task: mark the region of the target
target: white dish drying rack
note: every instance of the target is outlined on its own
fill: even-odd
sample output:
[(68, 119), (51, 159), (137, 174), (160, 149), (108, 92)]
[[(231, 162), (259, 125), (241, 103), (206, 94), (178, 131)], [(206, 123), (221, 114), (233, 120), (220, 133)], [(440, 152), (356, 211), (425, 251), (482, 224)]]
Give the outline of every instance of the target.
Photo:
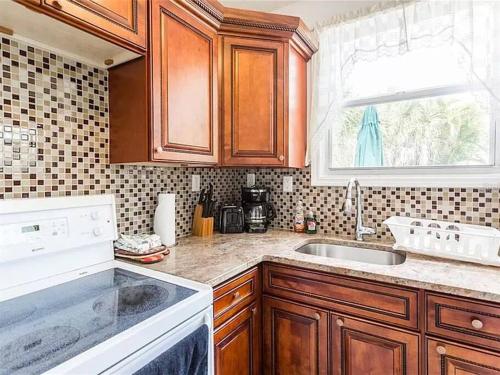
[(489, 265), (500, 266), (500, 257), (499, 253), (500, 241), (500, 231), (494, 228), (483, 226), (407, 217), (393, 216), (383, 222), (388, 225), (396, 241), (394, 248), (416, 253), (484, 264)]

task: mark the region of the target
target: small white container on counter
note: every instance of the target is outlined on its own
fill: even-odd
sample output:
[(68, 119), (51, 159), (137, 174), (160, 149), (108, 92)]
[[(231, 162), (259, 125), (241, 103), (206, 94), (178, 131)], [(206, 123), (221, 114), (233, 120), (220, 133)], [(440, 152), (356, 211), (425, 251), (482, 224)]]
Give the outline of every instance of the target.
[(388, 226), (396, 241), (393, 248), (422, 254), (497, 266), (500, 266), (499, 250), (500, 246), (500, 231), (494, 228), (483, 226), (414, 218), (398, 216), (393, 216), (383, 222)]

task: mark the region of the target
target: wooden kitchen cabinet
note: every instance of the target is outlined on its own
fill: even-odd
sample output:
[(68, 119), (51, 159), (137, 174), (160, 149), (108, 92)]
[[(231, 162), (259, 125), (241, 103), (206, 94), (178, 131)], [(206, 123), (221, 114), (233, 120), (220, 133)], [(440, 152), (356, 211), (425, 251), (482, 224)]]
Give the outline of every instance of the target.
[(259, 375), (261, 371), (261, 319), (260, 302), (256, 302), (237, 313), (229, 320), (214, 331), (214, 344), (215, 374), (220, 375)]
[(147, 0), (40, 0), (36, 1), (32, 0), (17, 0), (21, 3), (62, 21), (132, 50), (143, 53), (147, 46)]
[(427, 339), (427, 375), (500, 375), (500, 357), (497, 353), (481, 350), (473, 347), (451, 343), (451, 342)]
[(284, 138), (284, 63), (284, 43), (277, 41), (262, 40), (245, 38), (224, 37), (224, 69), (223, 73), (224, 89), (224, 140), (223, 163), (227, 165), (266, 165), (283, 166), (285, 161)]
[[(304, 167), (306, 146), (307, 98), (307, 62), (316, 50), (316, 46), (308, 37), (309, 33), (298, 18), (254, 12), (227, 10), (230, 24), (221, 24), (222, 64), (222, 96), (221, 111), (222, 121), (221, 164), (228, 166), (245, 166)], [(238, 22), (232, 22), (236, 18), (243, 18)]]
[(222, 40), (223, 46), (223, 71), (222, 75), (223, 85), (223, 137), (222, 164), (230, 166), (271, 166), (304, 167), (306, 145), (307, 85), (306, 58), (298, 53), (290, 44), (282, 41), (241, 37), (224, 36)]
[(326, 374), (328, 370), (328, 313), (324, 310), (267, 296), (263, 296), (263, 334), (264, 374), (300, 375), (315, 374)]
[(150, 38), (149, 59), (141, 58), (110, 69), (109, 77), (110, 85), (110, 158), (112, 163), (143, 163), (158, 162), (204, 164), (216, 164), (218, 160), (218, 91), (217, 74), (218, 41), (216, 29), (184, 1), (164, 0), (151, 0), (150, 5)]
[(214, 341), (215, 375), (245, 375), (256, 375), (261, 374), (262, 370), (261, 358), (262, 354), (262, 326), (261, 291), (260, 283), (261, 275), (259, 267), (254, 267), (215, 287), (214, 292)]
[(332, 375), (355, 375), (362, 374), (381, 375), (392, 374), (396, 375), (413, 374), (419, 374), (420, 357), (419, 342), (421, 335), (397, 329), (384, 325), (340, 315), (331, 314), (331, 335), (330, 342)]

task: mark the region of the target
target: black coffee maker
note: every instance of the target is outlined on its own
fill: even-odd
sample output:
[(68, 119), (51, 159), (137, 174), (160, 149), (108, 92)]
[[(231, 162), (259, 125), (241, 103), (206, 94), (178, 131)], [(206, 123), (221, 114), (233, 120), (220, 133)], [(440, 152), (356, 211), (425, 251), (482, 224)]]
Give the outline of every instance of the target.
[(253, 187), (242, 187), (242, 205), (244, 213), (244, 225), (245, 231), (253, 233), (265, 233), (270, 223), (276, 216), (276, 212), (273, 205), (269, 202), (270, 198), (270, 191), (268, 188), (255, 186)]

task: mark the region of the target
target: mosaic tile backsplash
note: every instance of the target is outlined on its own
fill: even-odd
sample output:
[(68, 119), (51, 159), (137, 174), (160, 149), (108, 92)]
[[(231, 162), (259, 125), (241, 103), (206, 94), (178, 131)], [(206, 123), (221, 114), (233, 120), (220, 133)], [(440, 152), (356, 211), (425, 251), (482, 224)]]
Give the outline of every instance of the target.
[[(157, 194), (162, 191), (176, 193), (176, 230), (179, 237), (190, 233), (193, 208), (199, 195), (191, 191), (191, 174), (200, 174), (202, 187), (211, 182), (215, 184), (215, 197), (221, 204), (239, 200), (239, 187), (246, 182), (246, 172), (256, 173), (256, 182), (272, 188), (272, 201), (276, 205), (278, 216), (271, 225), (276, 228), (292, 229), (293, 208), (298, 200), (303, 200), (306, 208), (314, 210), (320, 222), (320, 232), (341, 235), (354, 235), (354, 217), (345, 215), (340, 210), (345, 188), (311, 187), (309, 170), (271, 169), (242, 169), (159, 167), (109, 165), (108, 81), (107, 72), (3, 36), (0, 41), (1, 71), (0, 86), (0, 199), (11, 198), (113, 193), (116, 197), (119, 230), (123, 233), (142, 233), (151, 231)], [(392, 237), (382, 222), (388, 217), (397, 214), (487, 225), (500, 227), (500, 189), (363, 188), (365, 225), (376, 227), (378, 239), (391, 241)], [(282, 175), (292, 175), (294, 179), (294, 193), (282, 193)]]

